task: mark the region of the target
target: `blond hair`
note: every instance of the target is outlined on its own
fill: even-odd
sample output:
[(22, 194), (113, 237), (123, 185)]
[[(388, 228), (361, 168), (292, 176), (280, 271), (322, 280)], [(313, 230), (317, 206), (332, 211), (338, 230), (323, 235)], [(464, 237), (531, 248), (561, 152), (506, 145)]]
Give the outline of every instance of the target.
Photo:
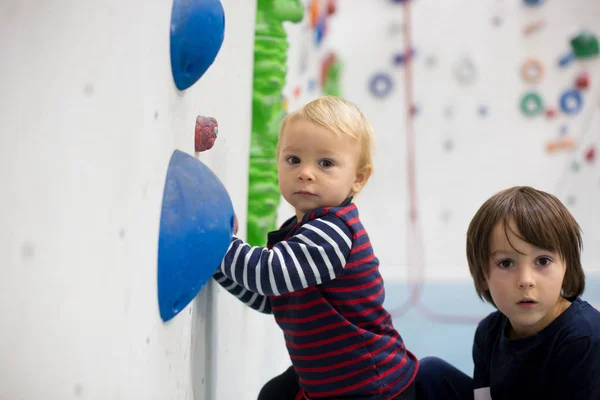
[(323, 96), (309, 102), (303, 106), (287, 115), (283, 120), (280, 127), (279, 138), (277, 145), (277, 156), (279, 156), (280, 146), (281, 140), (287, 125), (292, 122), (300, 119), (308, 121), (320, 126), (332, 132), (337, 135), (348, 135), (357, 140), (360, 148), (358, 169), (368, 169), (370, 173), (373, 171), (372, 153), (374, 145), (374, 133), (371, 125), (364, 115), (356, 105), (350, 102), (335, 96)]
[(486, 283), (489, 273), (490, 243), (492, 231), (498, 222), (502, 222), (508, 240), (509, 220), (513, 220), (518, 230), (518, 236), (523, 240), (539, 248), (558, 253), (567, 266), (562, 288), (563, 296), (570, 299), (581, 295), (585, 287), (585, 278), (580, 259), (582, 247), (582, 239), (579, 225), (564, 205), (554, 195), (525, 186), (517, 186), (499, 192), (486, 201), (477, 212), (470, 223), (467, 234), (466, 253), (470, 271), (473, 278), (477, 294), (483, 299), (495, 306)]

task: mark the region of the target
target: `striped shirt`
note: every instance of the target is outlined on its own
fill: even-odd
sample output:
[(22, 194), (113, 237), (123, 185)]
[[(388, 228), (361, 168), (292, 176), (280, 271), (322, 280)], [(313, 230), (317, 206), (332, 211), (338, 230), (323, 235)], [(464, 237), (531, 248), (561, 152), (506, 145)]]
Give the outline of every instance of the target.
[(221, 285), (249, 306), (263, 313), (273, 313), (277, 323), (284, 332), (285, 342), (305, 398), (310, 399), (334, 398), (370, 400), (393, 399), (412, 383), (418, 368), (418, 361), (405, 347), (401, 336), (394, 328), (390, 314), (382, 307), (385, 295), (383, 280), (378, 270), (379, 262), (375, 256), (368, 236), (360, 221), (357, 208), (349, 199), (339, 207), (321, 208), (306, 214), (299, 224), (293, 217), (278, 231), (270, 233), (267, 247), (253, 247), (234, 237), (219, 269), (213, 276)]

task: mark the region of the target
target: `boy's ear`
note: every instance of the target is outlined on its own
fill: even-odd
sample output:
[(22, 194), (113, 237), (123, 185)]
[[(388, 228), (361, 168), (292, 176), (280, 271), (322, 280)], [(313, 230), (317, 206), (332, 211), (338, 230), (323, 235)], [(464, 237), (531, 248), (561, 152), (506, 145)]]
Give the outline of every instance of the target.
[(372, 172), (372, 166), (363, 166), (357, 170), (356, 177), (354, 182), (352, 186), (352, 192), (355, 194), (359, 193), (365, 185), (370, 177)]

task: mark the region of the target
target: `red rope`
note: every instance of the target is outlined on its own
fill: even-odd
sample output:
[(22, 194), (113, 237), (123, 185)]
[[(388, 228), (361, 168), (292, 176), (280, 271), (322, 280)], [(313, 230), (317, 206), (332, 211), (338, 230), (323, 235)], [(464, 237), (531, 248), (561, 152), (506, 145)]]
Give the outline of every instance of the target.
[[(391, 311), (392, 316), (400, 317), (414, 307), (422, 313), (428, 319), (444, 323), (457, 323), (472, 324), (477, 323), (483, 318), (471, 316), (442, 314), (431, 310), (421, 302), (421, 292), (424, 282), (424, 250), (417, 195), (416, 172), (416, 151), (413, 104), (414, 104), (413, 80), (412, 30), (411, 6), (409, 1), (404, 2), (405, 52), (406, 58), (404, 79), (405, 77), (406, 140), (407, 181), (408, 189), (409, 221), (407, 225), (407, 242), (408, 266), (415, 266), (417, 275), (415, 281), (409, 280), (410, 297), (405, 303)], [(415, 244), (411, 245), (410, 238), (414, 238)]]

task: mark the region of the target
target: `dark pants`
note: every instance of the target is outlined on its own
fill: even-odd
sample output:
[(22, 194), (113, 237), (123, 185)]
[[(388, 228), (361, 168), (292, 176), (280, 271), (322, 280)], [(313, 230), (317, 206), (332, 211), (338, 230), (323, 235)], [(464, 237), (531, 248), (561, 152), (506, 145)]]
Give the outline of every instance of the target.
[[(300, 391), (299, 379), (293, 368), (294, 367), (289, 367), (284, 373), (272, 379), (264, 385), (259, 394), (258, 400), (296, 400), (296, 397)], [(393, 399), (391, 400), (416, 400), (417, 398), (415, 394), (415, 384), (413, 383), (401, 394)]]
[(416, 391), (418, 400), (436, 400), (440, 399), (449, 400), (474, 400), (474, 384), (473, 379), (448, 363), (436, 357), (425, 357), (419, 361), (419, 368), (416, 379)]

